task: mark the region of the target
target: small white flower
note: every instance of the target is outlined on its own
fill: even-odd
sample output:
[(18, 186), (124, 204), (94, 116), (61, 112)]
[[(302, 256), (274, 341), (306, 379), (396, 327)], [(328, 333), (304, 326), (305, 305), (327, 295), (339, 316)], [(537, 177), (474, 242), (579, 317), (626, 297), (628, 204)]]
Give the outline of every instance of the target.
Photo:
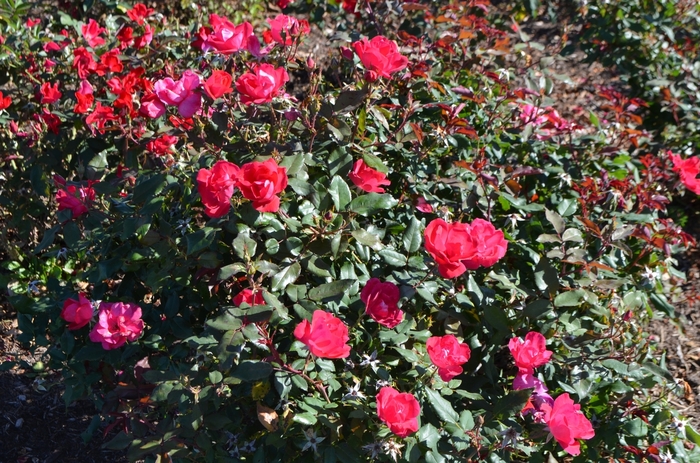
[(517, 441), (520, 435), (515, 429), (511, 427), (498, 433), (498, 435), (503, 436), (503, 440), (500, 446), (501, 449), (508, 447), (514, 447), (517, 445)]
[(348, 388), (348, 393), (343, 396), (342, 400), (363, 399), (366, 397), (359, 389), (361, 384), (357, 380), (353, 386)]
[(241, 453), (238, 447), (236, 446), (234, 449), (229, 451), (229, 455), (234, 458), (239, 459), (240, 459), (241, 455)]
[(672, 419), (671, 426), (670, 426), (678, 435), (684, 439), (686, 439), (686, 425), (688, 424), (688, 420), (681, 420), (675, 417), (673, 418)]
[(678, 461), (673, 458), (673, 456), (670, 451), (665, 451), (667, 452), (662, 453), (659, 455), (660, 461), (660, 463), (678, 463)]
[(57, 259), (66, 259), (67, 257), (68, 252), (67, 248), (63, 247), (57, 253)]
[(251, 453), (255, 452), (256, 449), (255, 444), (255, 439), (252, 439), (254, 440), (245, 443), (241, 450), (242, 452)]
[(371, 355), (369, 355), (363, 354), (363, 359), (361, 363), (360, 362), (360, 366), (369, 366), (375, 369), (379, 366), (379, 360), (377, 360), (377, 350), (373, 351)]
[(645, 268), (643, 272), (642, 273), (642, 277), (652, 283), (657, 280), (660, 276), (660, 274), (658, 270), (654, 269), (650, 269), (649, 267), (645, 266)]
[(302, 453), (303, 452), (309, 449), (313, 449), (314, 453), (317, 453), (317, 444), (323, 441), (326, 437), (317, 437), (315, 431), (310, 428), (305, 431), (305, 436), (307, 441), (302, 449)]
[(388, 440), (383, 443), (383, 448), (384, 452), (390, 456), (396, 462), (400, 456), (401, 458), (401, 449), (404, 445), (397, 442), (393, 440)]

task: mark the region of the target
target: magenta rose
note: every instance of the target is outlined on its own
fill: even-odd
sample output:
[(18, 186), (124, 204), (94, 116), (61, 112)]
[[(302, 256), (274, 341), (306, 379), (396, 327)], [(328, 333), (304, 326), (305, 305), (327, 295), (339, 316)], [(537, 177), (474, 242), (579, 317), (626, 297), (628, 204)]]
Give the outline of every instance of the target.
[(476, 243), (472, 235), (468, 224), (460, 223), (448, 223), (441, 219), (435, 219), (429, 223), (424, 232), (425, 242), (425, 248), (437, 263), (440, 274), (445, 278), (454, 278), (464, 273), (467, 269), (463, 261), (473, 258), (476, 252)]
[(278, 14), (274, 19), (266, 19), (271, 28), (270, 33), (271, 39), (282, 45), (289, 46), (294, 43), (294, 39), (301, 36), (309, 33), (310, 29), (308, 21), (304, 20), (300, 21), (293, 17), (282, 14)]
[(144, 323), (141, 318), (142, 314), (141, 308), (137, 304), (117, 302), (113, 303), (101, 302), (99, 307), (98, 322), (93, 328), (89, 335), (90, 339), (94, 342), (100, 342), (105, 350), (111, 350), (119, 348), (128, 341), (136, 341), (141, 335), (144, 328)]
[(432, 336), (427, 340), (426, 345), (428, 354), (431, 360), (438, 368), (438, 373), (443, 381), (449, 381), (463, 372), (462, 365), (469, 360), (471, 352), (469, 346), (465, 343), (460, 343), (458, 339), (453, 335), (446, 335), (441, 337), (437, 336)]
[(593, 438), (595, 434), (591, 423), (580, 410), (580, 405), (573, 402), (568, 393), (564, 393), (556, 398), (552, 406), (545, 402), (539, 407), (544, 413), (544, 420), (553, 436), (566, 452), (571, 455), (576, 456), (580, 454), (580, 446), (579, 439), (587, 440)]
[(397, 44), (393, 41), (383, 36), (377, 36), (369, 40), (365, 38), (353, 43), (352, 45), (360, 60), (367, 71), (365, 78), (369, 81), (374, 81), (381, 77), (390, 78), (391, 74), (404, 69), (408, 63), (408, 59), (399, 52)]
[(194, 44), (205, 52), (212, 50), (219, 53), (228, 55), (237, 52), (241, 50), (245, 50), (251, 37), (254, 37), (252, 25), (247, 21), (239, 25), (234, 25), (230, 20), (223, 16), (212, 14), (210, 16), (210, 28), (201, 28), (198, 34), (198, 37)]
[(155, 82), (154, 87), (154, 92), (164, 105), (176, 105), (181, 116), (187, 118), (192, 117), (201, 107), (201, 95), (197, 90), (200, 85), (200, 77), (192, 71), (188, 70), (182, 74), (180, 79), (176, 81), (169, 77)]
[(63, 308), (60, 315), (68, 324), (68, 330), (77, 330), (88, 324), (94, 315), (94, 308), (90, 300), (89, 301), (83, 293), (79, 293), (78, 301), (70, 298), (64, 301)]
[(304, 320), (294, 329), (294, 336), (308, 347), (310, 352), (317, 357), (333, 359), (342, 358), (347, 358), (350, 354), (351, 347), (346, 344), (349, 339), (348, 328), (340, 319), (329, 313), (317, 309), (313, 314), (311, 324), (308, 320)]
[(234, 164), (227, 161), (219, 161), (213, 165), (211, 169), (200, 169), (197, 176), (198, 190), (205, 208), (205, 213), (212, 218), (218, 218), (227, 214), (230, 209), (230, 201), (239, 177), (240, 171), (239, 167)]
[(401, 393), (395, 389), (387, 386), (388, 387), (382, 387), (376, 398), (377, 402), (377, 415), (389, 428), (395, 434), (400, 437), (404, 438), (418, 430), (419, 428), (417, 419), (420, 414), (420, 405), (415, 397), (409, 393)]
[(505, 239), (502, 231), (497, 229), (488, 221), (481, 219), (476, 219), (470, 223), (470, 233), (474, 240), (476, 247), (474, 256), (464, 261), (465, 266), (469, 270), (476, 270), (479, 266), (488, 267), (493, 265), (501, 259), (506, 254), (508, 242)]
[(396, 285), (390, 282), (386, 282), (382, 283), (378, 278), (372, 278), (366, 284), (361, 293), (361, 299), (366, 305), (366, 313), (373, 319), (382, 325), (388, 328), (393, 328), (399, 324), (403, 319), (404, 314), (398, 307), (398, 303), (400, 298), (399, 289)]
[(237, 186), (245, 198), (251, 200), (255, 209), (260, 212), (277, 212), (280, 205), (280, 199), (278, 195), (287, 187), (288, 179), (285, 167), (280, 167), (273, 159), (269, 159), (263, 162), (251, 162), (242, 166)]
[(262, 291), (257, 291), (255, 294), (251, 289), (247, 288), (237, 294), (233, 299), (233, 304), (239, 307), (242, 303), (246, 303), (250, 306), (261, 305), (265, 304)]

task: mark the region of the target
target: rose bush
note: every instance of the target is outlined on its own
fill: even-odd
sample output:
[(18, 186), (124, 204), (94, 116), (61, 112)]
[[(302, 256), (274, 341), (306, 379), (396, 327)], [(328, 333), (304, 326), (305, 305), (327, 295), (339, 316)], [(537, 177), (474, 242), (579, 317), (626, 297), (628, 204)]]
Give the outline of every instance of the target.
[[(330, 56), (308, 56), (298, 42), (276, 41), (261, 49), (267, 28), (261, 17), (235, 21), (217, 13), (181, 26), (144, 6), (114, 9), (111, 16), (81, 22), (66, 15), (29, 27), (22, 21), (7, 25), (0, 65), (4, 108), (0, 111), (2, 238), (4, 281), (25, 345), (46, 348), (48, 366), (64, 376), (66, 403), (92, 397), (101, 409), (90, 433), (104, 421), (111, 435), (105, 447), (125, 450), (132, 461), (530, 461), (620, 461), (657, 443), (677, 461), (697, 462), (699, 437), (668, 404), (667, 393), (683, 393), (662, 363), (644, 323), (675, 317), (665, 283), (681, 276), (671, 255), (693, 242), (666, 214), (679, 175), (664, 147), (631, 138), (641, 105), (625, 104), (617, 119), (602, 105), (576, 124), (547, 95), (555, 84), (548, 70), (527, 65), (528, 38), (510, 34), (510, 18), (483, 1), (407, 3), (400, 8), (389, 2), (315, 2), (311, 20), (340, 16)], [(617, 102), (629, 97), (610, 91), (605, 96)], [(3, 368), (32, 367), (9, 359)], [(529, 106), (534, 117), (522, 118), (519, 110)]]

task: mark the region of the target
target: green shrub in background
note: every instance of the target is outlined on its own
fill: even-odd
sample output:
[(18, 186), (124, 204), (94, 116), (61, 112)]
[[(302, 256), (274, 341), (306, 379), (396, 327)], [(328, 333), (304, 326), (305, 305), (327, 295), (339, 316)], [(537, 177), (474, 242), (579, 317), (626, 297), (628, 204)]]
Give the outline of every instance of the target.
[[(106, 446), (149, 461), (604, 461), (654, 453), (683, 462), (697, 461), (700, 437), (664, 399), (679, 391), (644, 327), (650, 319), (674, 317), (661, 283), (666, 275), (679, 276), (672, 254), (688, 245), (691, 238), (664, 215), (676, 176), (664, 150), (647, 150), (644, 137), (631, 141), (624, 129), (637, 127), (636, 109), (625, 103), (611, 123), (592, 114), (588, 127), (561, 118), (547, 97), (554, 83), (546, 76), (524, 89), (511, 83), (520, 44), (510, 42), (502, 19), (484, 1), (447, 4), (376, 2), (358, 9), (325, 3), (297, 5), (324, 22), (334, 13), (341, 24), (329, 56), (305, 56), (296, 45), (307, 38), (309, 24), (277, 15), (258, 28), (216, 14), (182, 28), (140, 5), (96, 20), (80, 22), (67, 15), (9, 26), (3, 45), (2, 184), (4, 278), (26, 345), (48, 347), (49, 367), (63, 372), (66, 403), (90, 396), (101, 411), (91, 431), (104, 419), (117, 434)], [(323, 59), (333, 64), (323, 70), (314, 63)]]

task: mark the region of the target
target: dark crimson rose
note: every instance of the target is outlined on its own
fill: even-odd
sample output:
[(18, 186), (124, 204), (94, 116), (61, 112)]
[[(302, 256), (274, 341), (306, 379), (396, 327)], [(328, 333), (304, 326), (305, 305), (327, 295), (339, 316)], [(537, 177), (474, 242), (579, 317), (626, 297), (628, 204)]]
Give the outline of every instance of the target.
[(393, 328), (399, 324), (403, 319), (404, 314), (398, 307), (400, 296), (398, 287), (394, 284), (390, 282), (386, 282), (382, 283), (378, 278), (372, 278), (366, 284), (361, 293), (361, 300), (366, 304), (366, 313), (373, 319), (382, 325), (388, 328)]

